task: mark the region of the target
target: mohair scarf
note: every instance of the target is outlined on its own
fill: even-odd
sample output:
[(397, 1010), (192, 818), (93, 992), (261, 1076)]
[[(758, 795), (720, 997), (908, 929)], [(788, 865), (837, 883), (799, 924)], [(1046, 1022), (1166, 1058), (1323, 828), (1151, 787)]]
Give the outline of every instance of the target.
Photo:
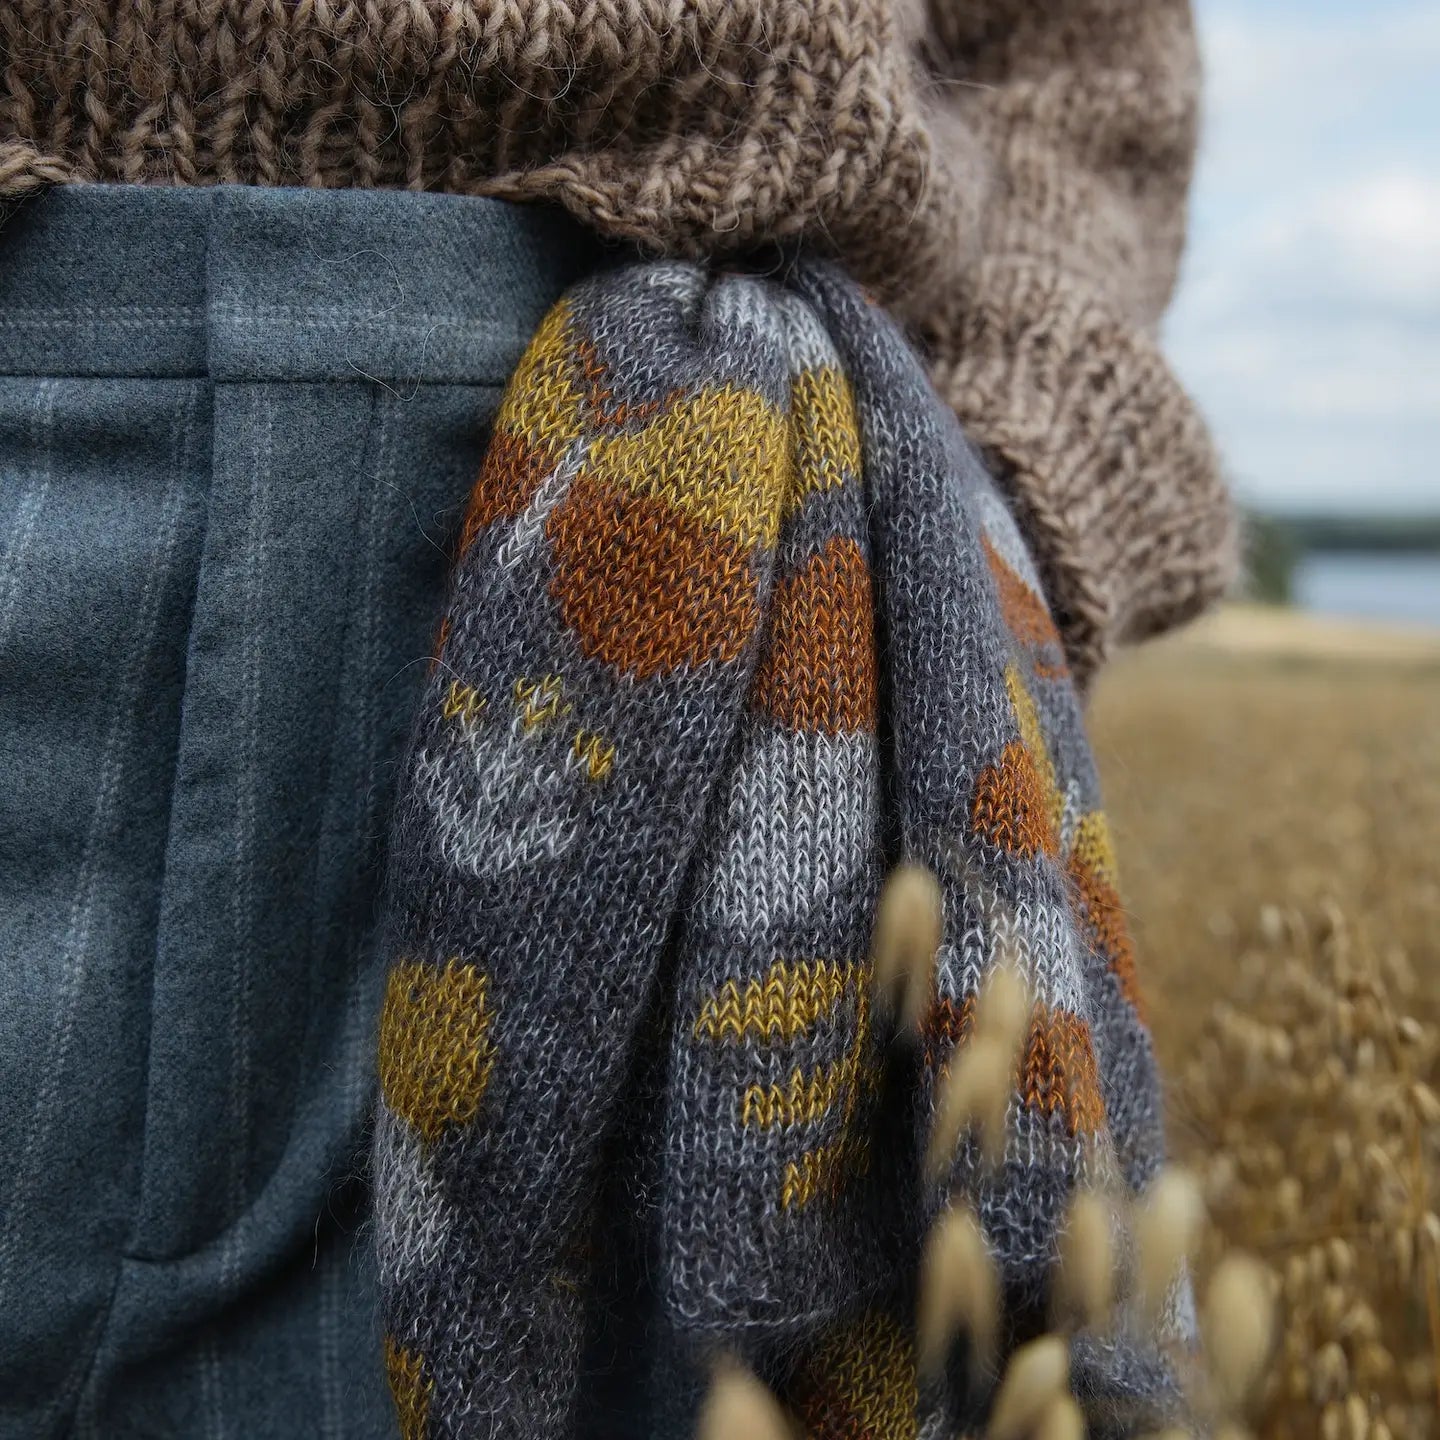
[[(394, 958), (382, 1020), (374, 1172), (387, 1360), (405, 1437), (690, 1436), (713, 1356), (727, 1350), (763, 1376), (811, 1436), (912, 1440), (981, 1426), (994, 1387), (968, 1363), (919, 1380), (912, 1339), (917, 1265), (925, 1232), (948, 1203), (972, 1206), (1001, 1275), (1007, 1345), (1043, 1329), (1059, 1229), (1078, 1186), (1138, 1192), (1163, 1159), (1158, 1085), (1080, 706), (1026, 547), (994, 485), (887, 315), (837, 270), (805, 264), (777, 281), (659, 261), (595, 276), (555, 306), (511, 380), (468, 512), (429, 689), (404, 769), (391, 852), (386, 941)], [(997, 1165), (967, 1136), (938, 1182), (921, 1163), (944, 1067), (968, 1038), (982, 981), (1002, 961), (1019, 969), (1033, 999)], [(871, 996), (870, 938), (883, 875), (902, 858), (932, 870), (944, 892), (944, 941), (917, 1035), (896, 1043)], [(1174, 1393), (1154, 1343), (1123, 1324), (1072, 1342), (1072, 1383), (1098, 1436), (1152, 1425)]]

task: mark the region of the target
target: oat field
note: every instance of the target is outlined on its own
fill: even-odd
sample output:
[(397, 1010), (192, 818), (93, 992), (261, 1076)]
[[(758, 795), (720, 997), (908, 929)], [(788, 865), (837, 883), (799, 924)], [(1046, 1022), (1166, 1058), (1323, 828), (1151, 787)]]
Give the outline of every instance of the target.
[(1092, 733), (1106, 785), (1158, 1048), (1169, 1079), (1173, 1148), (1201, 1176), (1214, 1226), (1211, 1247), (1242, 1246), (1265, 1259), (1279, 1282), (1281, 1330), (1257, 1418), (1259, 1434), (1272, 1440), (1419, 1440), (1440, 1437), (1440, 906), (1440, 635), (1367, 632), (1273, 615), (1234, 612), (1177, 640), (1151, 646), (1117, 663), (1102, 680), (1092, 707)]

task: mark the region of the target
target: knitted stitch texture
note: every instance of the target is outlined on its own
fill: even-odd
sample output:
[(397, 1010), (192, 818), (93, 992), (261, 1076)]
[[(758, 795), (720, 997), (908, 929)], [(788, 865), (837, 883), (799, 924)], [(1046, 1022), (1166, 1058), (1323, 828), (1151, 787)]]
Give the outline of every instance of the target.
[(603, 233), (670, 253), (713, 256), (786, 241), (835, 254), (925, 342), (937, 385), (1016, 490), (1080, 680), (1111, 646), (1176, 624), (1221, 591), (1234, 560), (1230, 515), (1205, 429), (1159, 353), (1153, 332), (1175, 280), (1194, 145), (1198, 68), (1188, 0), (607, 0), (607, 4), (526, 0), (8, 0), (0, 9), (0, 196), (62, 180), (386, 186), (558, 201)]
[[(593, 278), (552, 310), (511, 382), (468, 512), (433, 676), (407, 764), (392, 843), (387, 939), (395, 958), (382, 1020), (375, 1178), (388, 1363), (406, 1437), (688, 1435), (707, 1358), (718, 1345), (742, 1353), (818, 1436), (911, 1440), (977, 1423), (989, 1396), (961, 1365), (943, 1385), (917, 1382), (911, 1322), (921, 1236), (950, 1197), (973, 1204), (1002, 1273), (1011, 1341), (1041, 1324), (1059, 1223), (1077, 1185), (1142, 1188), (1164, 1153), (1158, 1088), (1104, 815), (1072, 677), (1025, 545), (992, 482), (887, 316), (838, 273), (808, 264), (782, 283), (661, 261)], [(965, 1140), (943, 1182), (925, 1183), (920, 1160), (941, 1074), (970, 1031), (978, 987), (1002, 960), (1019, 968), (1034, 1000), (996, 1168)], [(882, 873), (900, 858), (929, 866), (944, 886), (945, 936), (919, 1045), (889, 1045), (871, 1003), (869, 940)], [(1096, 1435), (1130, 1434), (1172, 1398), (1159, 1357), (1122, 1328), (1110, 1341), (1076, 1341), (1073, 1368)], [(583, 1360), (639, 1307), (638, 1340), (627, 1354), (630, 1424), (596, 1431)]]

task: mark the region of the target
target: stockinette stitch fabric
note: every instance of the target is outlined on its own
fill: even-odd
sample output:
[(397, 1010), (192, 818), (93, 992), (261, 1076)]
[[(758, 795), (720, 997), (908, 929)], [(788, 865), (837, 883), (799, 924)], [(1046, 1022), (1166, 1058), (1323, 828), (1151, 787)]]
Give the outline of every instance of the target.
[[(1064, 650), (1008, 507), (889, 318), (837, 270), (805, 263), (778, 280), (655, 261), (595, 276), (555, 306), (511, 380), (467, 515), (427, 696), (407, 758), (392, 839), (385, 934), (394, 958), (382, 1017), (374, 1179), (387, 1363), (405, 1437), (689, 1436), (714, 1354), (737, 1353), (772, 1386), (812, 1435), (914, 1440), (981, 1424), (991, 1386), (962, 1359), (940, 1380), (917, 1378), (912, 1329), (916, 1267), (925, 1231), (948, 1202), (973, 1206), (1000, 1271), (1010, 1343), (1042, 1329), (1059, 1225), (1077, 1186), (1139, 1192), (1164, 1157), (1158, 1088), (1097, 780)], [(941, 1182), (926, 1182), (921, 1161), (944, 1068), (972, 1030), (977, 993), (998, 963), (1018, 969), (1034, 1000), (996, 1166), (966, 1137)], [(918, 1041), (896, 1043), (871, 997), (869, 946), (881, 879), (901, 859), (929, 867), (944, 891), (944, 938)], [(1176, 1396), (1159, 1348), (1121, 1322), (1113, 1335), (1072, 1342), (1072, 1375), (1094, 1435), (1132, 1435), (1167, 1414)], [(1187, 1330), (1179, 1292), (1161, 1337)]]

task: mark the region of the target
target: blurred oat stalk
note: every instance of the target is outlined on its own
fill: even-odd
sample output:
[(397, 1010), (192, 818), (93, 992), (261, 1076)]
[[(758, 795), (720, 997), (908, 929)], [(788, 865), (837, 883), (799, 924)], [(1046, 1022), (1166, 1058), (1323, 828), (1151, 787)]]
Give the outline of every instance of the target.
[(1377, 951), (1332, 902), (1310, 916), (1266, 906), (1229, 979), (1227, 999), (1215, 1004), (1193, 1057), (1177, 1078), (1172, 1108), (1191, 1163), (1198, 1169), (1219, 1242), (1255, 1250), (1280, 1276), (1280, 1347), (1262, 1394), (1259, 1433), (1268, 1440), (1428, 1440), (1440, 1433), (1440, 1104), (1436, 1094), (1440, 1025), (1411, 1013), (1420, 1001), (1411, 964), (1398, 946)]

